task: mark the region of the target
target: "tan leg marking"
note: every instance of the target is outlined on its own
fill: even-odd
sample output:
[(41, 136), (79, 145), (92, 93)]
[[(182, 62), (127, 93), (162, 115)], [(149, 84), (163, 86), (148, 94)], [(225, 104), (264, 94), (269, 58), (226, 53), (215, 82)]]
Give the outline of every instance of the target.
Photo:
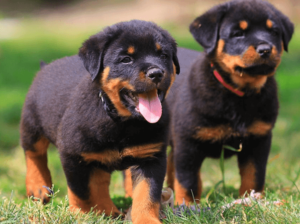
[(175, 176), (175, 180), (174, 186), (175, 194), (175, 204), (177, 204), (179, 205), (183, 203), (184, 200), (185, 202), (185, 204), (188, 205), (195, 202), (194, 201), (194, 200), (198, 201), (198, 203), (201, 198), (202, 188), (202, 182), (200, 172), (198, 174), (198, 191), (196, 195), (193, 193), (194, 199), (191, 195), (191, 190), (189, 190), (183, 187), (179, 182)]
[(126, 169), (125, 172), (124, 183), (125, 193), (125, 197), (132, 197), (132, 190), (133, 192), (132, 188), (133, 184), (132, 186), (132, 175), (130, 169)]
[(108, 216), (112, 214), (115, 217), (121, 214), (121, 213), (116, 207), (113, 203), (109, 195), (110, 174), (100, 169), (96, 169), (90, 176), (89, 189), (90, 194), (89, 199), (85, 200), (80, 199), (69, 187), (68, 192), (69, 199), (70, 209), (76, 211), (77, 209), (81, 209), (81, 212), (83, 213), (90, 212), (91, 208), (95, 207), (93, 211), (99, 214), (104, 212)]
[(256, 169), (253, 163), (252, 162), (248, 162), (248, 163), (242, 166), (239, 166), (241, 179), (241, 186), (239, 192), (240, 196), (244, 195), (245, 192), (250, 193), (250, 191), (256, 188), (256, 184), (255, 179), (256, 181), (255, 172), (256, 174)]
[(144, 179), (137, 183), (133, 191), (133, 200), (131, 216), (132, 218), (132, 222), (137, 224), (142, 223), (144, 224), (161, 223), (159, 220), (159, 211), (160, 205), (157, 201), (157, 203), (151, 201), (150, 194), (150, 187), (148, 182)]
[(174, 153), (173, 149), (172, 149), (169, 154), (167, 158), (167, 183), (168, 187), (170, 187), (173, 191), (174, 189), (174, 182), (175, 174), (174, 157)]
[(45, 200), (43, 201), (48, 203), (49, 199), (46, 195), (46, 193), (49, 194), (48, 190), (42, 186), (52, 187), (52, 182), (50, 172), (47, 166), (47, 149), (49, 145), (49, 140), (44, 137), (42, 137), (39, 141), (34, 144), (34, 151), (28, 150), (25, 151), (25, 155), (27, 168), (26, 179), (26, 185), (27, 195), (37, 197)]

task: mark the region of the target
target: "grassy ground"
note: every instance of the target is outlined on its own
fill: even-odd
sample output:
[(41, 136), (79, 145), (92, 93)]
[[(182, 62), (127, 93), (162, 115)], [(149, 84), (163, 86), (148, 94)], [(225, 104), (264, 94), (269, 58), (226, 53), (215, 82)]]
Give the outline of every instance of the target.
[[(67, 191), (65, 179), (56, 150), (53, 146), (49, 151), (49, 166), (55, 186), (55, 191), (60, 190), (50, 204), (44, 207), (27, 199), (25, 195), (25, 162), (23, 152), (19, 145), (19, 134), (18, 129), (21, 110), (26, 94), (34, 75), (38, 71), (40, 59), (47, 62), (76, 53), (82, 42), (97, 31), (92, 29), (79, 32), (75, 29), (66, 29), (58, 26), (54, 27), (45, 26), (37, 21), (25, 20), (20, 23), (16, 38), (8, 40), (0, 40), (0, 199), (0, 223), (28, 222), (65, 223), (81, 222), (86, 223), (102, 222), (118, 223), (118, 220), (108, 220), (103, 217), (96, 217), (92, 214), (85, 215), (75, 214), (70, 214), (67, 209), (68, 203), (66, 197)], [(285, 200), (289, 203), (279, 207), (269, 205), (265, 206), (256, 204), (246, 207), (238, 206), (222, 213), (221, 206), (237, 197), (240, 181), (235, 157), (225, 161), (225, 175), (226, 189), (224, 193), (221, 186), (215, 186), (222, 178), (218, 160), (206, 159), (203, 165), (202, 173), (204, 188), (203, 197), (200, 204), (204, 207), (211, 207), (208, 211), (190, 216), (183, 214), (180, 218), (167, 212), (166, 223), (222, 223), (226, 222), (239, 223), (259, 223), (263, 222), (274, 223), (297, 223), (300, 219), (300, 168), (299, 163), (300, 149), (300, 77), (298, 73), (300, 66), (300, 29), (298, 28), (289, 47), (289, 54), (284, 54), (283, 59), (276, 76), (279, 84), (280, 108), (280, 114), (275, 127), (271, 153), (266, 178), (267, 200)], [(171, 32), (180, 46), (196, 49), (201, 49), (189, 34), (187, 30), (172, 24), (160, 24)], [(118, 202), (123, 202), (116, 196), (124, 196), (121, 173), (117, 172), (112, 175), (111, 194)], [(215, 188), (215, 192), (210, 190)]]

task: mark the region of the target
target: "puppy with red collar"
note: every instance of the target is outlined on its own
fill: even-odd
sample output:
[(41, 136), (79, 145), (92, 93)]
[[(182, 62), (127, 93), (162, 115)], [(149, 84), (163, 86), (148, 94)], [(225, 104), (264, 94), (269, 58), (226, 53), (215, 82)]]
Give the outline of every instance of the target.
[(277, 68), (280, 63), (283, 50), (287, 51), (289, 42), (293, 33), (293, 25), (289, 19), (268, 2), (256, 0), (252, 1), (231, 1), (216, 6), (194, 20), (190, 26), (190, 30), (197, 42), (205, 49), (205, 54), (185, 49), (178, 49), (178, 56), (181, 67), (181, 75), (176, 81), (171, 90), (167, 102), (171, 112), (170, 139), (172, 150), (168, 159), (168, 184), (175, 189), (177, 203), (188, 202), (201, 198), (202, 184), (200, 173), (201, 164), (206, 157), (219, 158), (224, 144), (242, 150), (238, 152), (225, 150), (224, 157), (226, 158), (236, 154), (241, 177), (240, 196), (252, 189), (259, 192), (263, 191), (265, 182), (266, 166), (271, 144), (272, 132), (278, 113), (278, 102), (276, 82), (274, 76)]

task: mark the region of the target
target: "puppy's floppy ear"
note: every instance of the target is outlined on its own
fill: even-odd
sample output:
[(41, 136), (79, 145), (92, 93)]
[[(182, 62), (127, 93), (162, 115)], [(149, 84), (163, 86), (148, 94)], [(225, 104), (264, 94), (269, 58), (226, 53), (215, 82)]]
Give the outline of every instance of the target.
[(82, 47), (79, 50), (79, 55), (86, 69), (90, 74), (92, 78), (93, 82), (94, 81), (98, 74), (102, 72), (104, 68), (103, 67), (103, 60), (105, 52), (105, 51), (110, 43), (118, 36), (121, 31), (119, 27), (120, 26), (114, 25), (113, 26), (105, 28), (103, 31), (97, 34), (92, 36), (87, 40), (83, 43)]
[(274, 7), (274, 6), (267, 2), (262, 2), (265, 4), (272, 10), (274, 17), (277, 17), (279, 20), (281, 24), (282, 36), (282, 38), (284, 46), (284, 50), (287, 51), (288, 51), (288, 44), (290, 41), (294, 32), (294, 24), (290, 21), (288, 17)]
[(172, 50), (172, 59), (176, 69), (176, 74), (179, 74), (180, 72), (180, 67), (177, 55), (177, 44), (173, 37), (165, 30), (164, 30), (161, 28), (157, 26), (156, 29), (160, 31), (163, 37), (167, 39), (171, 46)]
[(102, 32), (100, 33), (90, 37), (89, 39), (85, 41), (79, 51), (79, 55), (86, 69), (90, 74), (92, 78), (93, 82), (97, 76), (101, 71), (102, 73), (103, 67), (102, 62), (104, 50), (107, 40), (105, 33)]
[(205, 50), (205, 51), (208, 55), (211, 54), (214, 50), (216, 46), (218, 38), (220, 24), (224, 16), (228, 10), (229, 6), (230, 3), (226, 3), (224, 4), (218, 5), (214, 7), (202, 15), (196, 18), (190, 25), (190, 31), (196, 40)]

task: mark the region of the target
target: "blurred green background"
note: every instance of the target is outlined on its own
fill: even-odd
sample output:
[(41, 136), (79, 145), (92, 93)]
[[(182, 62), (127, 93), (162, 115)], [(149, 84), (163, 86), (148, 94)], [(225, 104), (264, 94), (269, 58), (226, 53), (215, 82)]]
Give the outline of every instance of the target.
[[(0, 5), (0, 195), (9, 196), (13, 190), (15, 201), (21, 201), (26, 199), (25, 179), (26, 167), (23, 152), (19, 145), (19, 123), (22, 106), (31, 83), (37, 71), (41, 60), (48, 63), (62, 57), (76, 54), (83, 41), (106, 26), (122, 21), (134, 19), (141, 19), (155, 22), (170, 32), (177, 41), (179, 46), (198, 50), (202, 50), (189, 33), (188, 28), (193, 19), (214, 5), (224, 1), (187, 0), (183, 1), (175, 0), (124, 0), (110, 0), (94, 1), (66, 0), (62, 1), (38, 0), (21, 1), (17, 0), (1, 0)], [(275, 127), (271, 153), (267, 172), (266, 187), (275, 191), (287, 191), (292, 192), (300, 188), (300, 115), (300, 33), (299, 22), (300, 0), (273, 0), (273, 4), (291, 18), (295, 25), (295, 32), (289, 47), (289, 53), (284, 53), (281, 64), (276, 75), (279, 87), (280, 113)], [(63, 197), (67, 191), (65, 178), (60, 163), (56, 149), (52, 146), (49, 152), (49, 166), (55, 188), (60, 190), (59, 196)], [(204, 189), (205, 193), (221, 179), (221, 173), (217, 160), (206, 159), (202, 171)], [(226, 183), (237, 192), (240, 182), (235, 158), (225, 161), (225, 171)], [(121, 173), (117, 172), (112, 176), (111, 195), (124, 195)]]

